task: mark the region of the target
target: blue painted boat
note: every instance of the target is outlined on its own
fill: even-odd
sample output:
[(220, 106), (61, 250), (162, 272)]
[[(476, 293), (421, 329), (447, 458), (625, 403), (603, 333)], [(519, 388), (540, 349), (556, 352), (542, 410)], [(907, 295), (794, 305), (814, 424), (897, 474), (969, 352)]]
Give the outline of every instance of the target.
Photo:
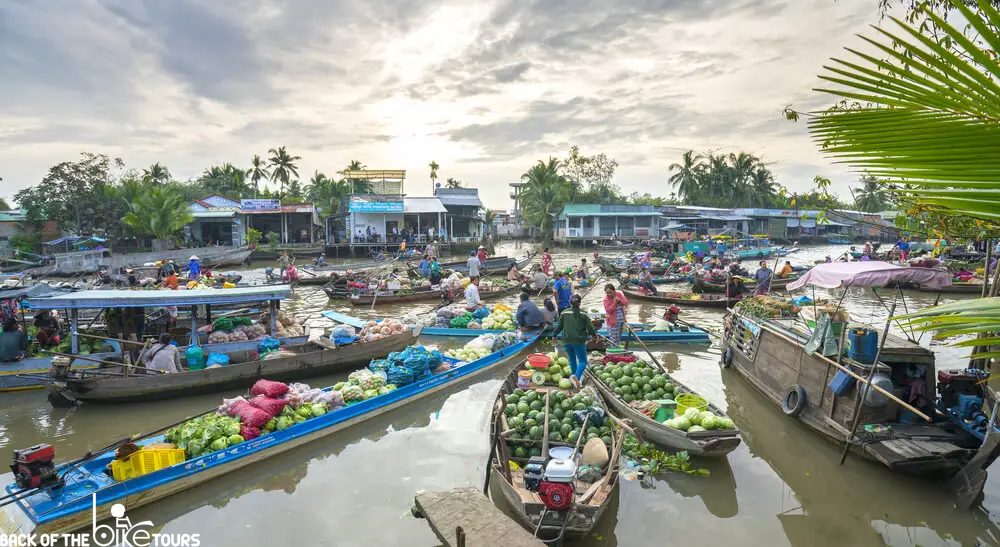
[[(623, 332), (622, 339), (630, 341), (642, 340), (644, 342), (697, 343), (710, 343), (708, 332), (694, 327), (680, 327), (673, 331), (650, 331), (653, 325), (641, 323), (629, 323), (630, 327), (636, 332), (638, 338), (630, 332)], [(441, 336), (464, 337), (472, 338), (484, 334), (497, 334), (510, 331), (491, 329), (459, 329), (436, 327), (424, 327), (420, 334), (426, 336)], [(598, 334), (606, 337), (609, 333), (606, 328), (598, 329)], [(679, 330), (683, 328), (688, 330)]]
[[(520, 342), (472, 362), (462, 363), (451, 361), (456, 367), (391, 392), (335, 410), (280, 431), (275, 431), (226, 449), (202, 455), (142, 476), (119, 482), (115, 480), (104, 470), (116, 456), (112, 449), (76, 467), (62, 463), (57, 470), (67, 483), (62, 488), (38, 491), (0, 509), (0, 534), (65, 533), (92, 526), (92, 510), (98, 521), (108, 519), (113, 504), (126, 504), (129, 509), (142, 506), (251, 464), (344, 429), (427, 396), (481, 379), (497, 368), (517, 360), (538, 342), (534, 340)], [(141, 446), (164, 441), (164, 436), (158, 435), (135, 442)], [(7, 494), (20, 492), (14, 484), (5, 487)]]

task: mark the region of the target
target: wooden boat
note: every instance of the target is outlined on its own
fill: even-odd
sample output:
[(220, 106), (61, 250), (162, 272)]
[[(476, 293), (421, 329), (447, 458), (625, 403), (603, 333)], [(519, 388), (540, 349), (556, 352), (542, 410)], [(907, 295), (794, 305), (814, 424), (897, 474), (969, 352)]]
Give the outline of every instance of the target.
[[(513, 511), (515, 519), (541, 539), (550, 540), (557, 537), (582, 538), (591, 534), (601, 519), (607, 506), (615, 496), (618, 485), (618, 473), (619, 457), (614, 448), (620, 443), (621, 431), (607, 421), (611, 442), (607, 452), (612, 456), (600, 479), (591, 484), (578, 479), (573, 481), (574, 499), (571, 509), (562, 513), (548, 510), (537, 493), (525, 489), (523, 469), (527, 462), (527, 458), (515, 456), (508, 443), (524, 446), (529, 444), (543, 455), (547, 454), (549, 446), (575, 446), (569, 443), (550, 439), (550, 419), (543, 420), (542, 440), (521, 439), (528, 434), (510, 428), (505, 414), (506, 398), (517, 390), (517, 370), (513, 370), (504, 382), (493, 408), (491, 421), (494, 440), (502, 440), (494, 443), (489, 456), (489, 462), (494, 498), (499, 494)], [(548, 391), (550, 397), (557, 392), (572, 394), (569, 390), (560, 390), (554, 387), (534, 387), (544, 402)], [(608, 410), (607, 405), (594, 388), (584, 388), (595, 403)], [(511, 468), (511, 462), (518, 464), (516, 469)], [(548, 406), (543, 412), (548, 413)]]
[(52, 395), (62, 397), (72, 402), (101, 403), (122, 403), (177, 398), (250, 386), (259, 379), (292, 380), (327, 374), (349, 372), (366, 365), (372, 360), (403, 349), (415, 341), (415, 333), (409, 332), (366, 343), (356, 342), (333, 349), (311, 344), (302, 336), (281, 347), (293, 354), (270, 359), (255, 359), (257, 341), (205, 345), (204, 354), (224, 353), (230, 357), (230, 365), (187, 371), (175, 374), (158, 374), (128, 373), (126, 368), (105, 367), (99, 371), (104, 374), (117, 373), (122, 376), (95, 375), (82, 371), (63, 377), (56, 377), (51, 388)]
[[(522, 269), (528, 265), (535, 255), (535, 252), (529, 252), (526, 256), (516, 259), (505, 256), (495, 257), (487, 259), (486, 263), (480, 266), (480, 275), (494, 275), (505, 274), (510, 266), (511, 262), (516, 262), (518, 270)], [(467, 276), (469, 270), (465, 260), (442, 263), (441, 265), (442, 269), (447, 269)]]
[[(207, 481), (293, 449), (304, 444), (343, 430), (412, 402), (486, 378), (498, 369), (520, 361), (536, 344), (537, 340), (518, 343), (469, 363), (453, 363), (453, 368), (382, 395), (346, 406), (279, 431), (275, 431), (225, 449), (202, 455), (148, 474), (123, 481), (115, 481), (105, 470), (115, 456), (115, 450), (111, 449), (79, 464), (63, 463), (56, 468), (66, 483), (62, 488), (24, 492), (12, 483), (5, 488), (8, 495), (22, 493), (24, 497), (0, 509), (0, 534), (62, 534), (92, 526), (92, 510), (97, 521), (109, 518), (112, 505), (127, 503), (130, 510), (195, 487)], [(140, 446), (163, 442), (164, 435), (156, 435), (135, 441)]]
[[(669, 274), (664, 276), (654, 276), (652, 279), (652, 283), (656, 285), (663, 284), (670, 284), (684, 282), (688, 280), (688, 276), (681, 274)], [(639, 285), (639, 279), (635, 278), (629, 278), (623, 281), (631, 285)]]
[(961, 282), (953, 281), (951, 285), (938, 288), (933, 288), (917, 285), (916, 290), (923, 292), (931, 292), (935, 293), (939, 292), (945, 294), (982, 294), (984, 285), (982, 281), (974, 282)]
[[(377, 296), (370, 294), (351, 294), (350, 303), (355, 306), (375, 305), (418, 301), (453, 300), (462, 298), (462, 293), (458, 291), (451, 292), (441, 289), (415, 290), (408, 294), (381, 294)], [(518, 294), (522, 288), (516, 284), (511, 286), (487, 289), (480, 287), (480, 300), (487, 300)]]
[[(635, 334), (627, 330), (622, 333), (622, 340), (634, 341), (639, 340), (649, 343), (657, 342), (680, 343), (706, 343), (710, 341), (708, 333), (701, 329), (694, 327), (682, 327), (672, 331), (652, 331), (653, 325), (642, 323), (629, 323)], [(437, 327), (424, 327), (421, 332), (421, 336), (451, 336), (472, 338), (484, 334), (499, 334), (507, 331), (496, 329), (468, 329)], [(605, 336), (609, 335), (606, 328), (598, 329), (598, 334)]]
[[(692, 291), (696, 293), (725, 293), (725, 284), (706, 281), (702, 279), (697, 279), (692, 284)], [(784, 290), (788, 284), (799, 278), (803, 274), (796, 272), (785, 278), (774, 277), (770, 284), (771, 291)], [(751, 293), (756, 287), (755, 283), (744, 285)]]
[[(589, 366), (585, 373), (592, 381), (604, 399), (616, 415), (628, 420), (644, 440), (672, 450), (685, 450), (691, 454), (703, 456), (723, 456), (734, 450), (741, 442), (738, 429), (712, 430), (690, 433), (670, 427), (653, 419), (632, 407), (618, 396), (600, 377), (598, 373)], [(668, 376), (675, 387), (675, 394), (694, 393), (691, 389), (670, 376), (668, 371), (651, 361), (648, 365), (659, 372)], [(708, 409), (717, 416), (727, 417), (725, 412), (709, 402)]]
[(713, 308), (729, 308), (737, 302), (742, 298), (727, 298), (722, 295), (716, 295), (712, 294), (704, 295), (696, 295), (689, 293), (668, 293), (662, 292), (657, 296), (642, 294), (633, 290), (622, 288), (622, 292), (630, 298), (634, 298), (640, 300), (659, 302), (665, 304), (676, 304), (682, 306), (702, 307)]

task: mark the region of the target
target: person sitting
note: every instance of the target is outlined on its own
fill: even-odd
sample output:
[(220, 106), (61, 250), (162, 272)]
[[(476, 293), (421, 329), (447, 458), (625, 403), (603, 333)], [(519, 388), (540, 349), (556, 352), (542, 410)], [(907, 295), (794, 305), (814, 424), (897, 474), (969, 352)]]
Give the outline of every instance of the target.
[(738, 276), (731, 276), (726, 283), (725, 293), (727, 298), (740, 298), (749, 291), (745, 285), (742, 278)]
[(521, 276), (515, 261), (512, 261), (508, 269), (506, 277), (508, 281), (519, 281), (521, 278)]
[(173, 271), (164, 278), (162, 283), (162, 287), (173, 290), (177, 290), (179, 287), (179, 279), (177, 273)]
[(590, 277), (590, 271), (587, 262), (586, 258), (582, 258), (579, 266), (577, 270), (577, 277), (580, 279), (586, 279)]
[(314, 266), (318, 267), (322, 267), (326, 266), (326, 260), (325, 253), (321, 252), (319, 256), (314, 260)]
[(12, 362), (24, 359), (27, 355), (27, 337), (25, 332), (21, 331), (19, 325), (14, 317), (8, 317), (3, 325), (3, 331), (0, 335), (0, 362)]
[(60, 326), (57, 318), (53, 316), (50, 310), (40, 310), (34, 318), (33, 325), (38, 329), (35, 335), (35, 339), (41, 347), (53, 347), (59, 344), (61, 340), (59, 334)]
[(967, 282), (975, 277), (975, 273), (969, 270), (963, 266), (959, 270), (954, 273), (954, 279), (963, 282)]
[(470, 282), (464, 293), (466, 300), (466, 309), (469, 311), (474, 311), (483, 306), (480, 298), (479, 289), (479, 276), (475, 277), (472, 277)]
[(786, 261), (779, 272), (778, 277), (783, 279), (789, 276), (794, 270), (790, 262), (791, 261)]
[(759, 264), (760, 267), (755, 274), (754, 277), (757, 284), (755, 292), (755, 295), (764, 295), (770, 293), (770, 286), (773, 275), (773, 271), (768, 266), (767, 261), (761, 260)]
[(537, 269), (532, 277), (531, 285), (530, 286), (533, 291), (541, 291), (548, 285), (549, 279), (548, 277), (542, 269)]
[(139, 361), (143, 363), (146, 368), (152, 371), (159, 371), (165, 373), (175, 373), (182, 372), (180, 364), (180, 357), (178, 348), (171, 344), (171, 335), (167, 333), (163, 333), (159, 337), (158, 343), (151, 345), (148, 340), (139, 356)]
[(558, 316), (558, 312), (555, 303), (548, 297), (543, 300), (543, 305), (541, 309), (543, 316), (543, 321), (547, 327), (553, 326)]
[(520, 339), (529, 339), (534, 337), (544, 328), (545, 318), (542, 312), (535, 303), (530, 300), (530, 296), (528, 292), (522, 292), (520, 296), (520, 303), (515, 314), (515, 319), (518, 325), (519, 335)]
[(649, 269), (643, 269), (641, 273), (638, 285), (641, 292), (655, 296), (658, 295), (658, 291), (655, 285), (652, 281), (652, 275)]

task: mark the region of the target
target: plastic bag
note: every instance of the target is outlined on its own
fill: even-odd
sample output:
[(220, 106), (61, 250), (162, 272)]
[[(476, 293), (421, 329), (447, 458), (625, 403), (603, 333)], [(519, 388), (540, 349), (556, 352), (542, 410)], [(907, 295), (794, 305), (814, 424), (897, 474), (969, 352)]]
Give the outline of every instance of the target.
[(280, 340), (277, 339), (270, 336), (266, 336), (259, 341), (257, 347), (259, 356), (263, 356), (270, 352), (276, 350), (280, 348), (281, 344)]
[(477, 319), (482, 319), (486, 317), (490, 314), (490, 310), (484, 306), (476, 309), (473, 313), (473, 317)]
[(251, 389), (251, 395), (264, 395), (271, 398), (278, 398), (286, 394), (289, 390), (289, 386), (281, 382), (272, 381), (264, 379), (261, 379), (256, 382)]
[(414, 376), (412, 372), (409, 368), (401, 366), (393, 365), (387, 370), (387, 382), (400, 386), (410, 385), (414, 380)]
[(387, 372), (391, 366), (390, 360), (385, 359), (374, 359), (368, 364), (368, 369), (374, 372), (377, 371)]
[(210, 353), (206, 360), (206, 366), (220, 365), (221, 366), (229, 365), (230, 359), (227, 354), (219, 353)]
[(492, 350), (497, 338), (497, 334), (487, 333), (488, 334), (483, 334), (466, 343), (464, 347), (468, 349), (482, 349), (492, 351)]
[(342, 338), (354, 338), (357, 334), (355, 328), (349, 325), (339, 325), (334, 327), (331, 331), (330, 336), (331, 339)]
[(271, 398), (264, 396), (258, 396), (248, 400), (249, 404), (268, 413), (270, 417), (276, 417), (290, 401), (279, 399)]
[(240, 435), (246, 440), (250, 440), (259, 437), (261, 433), (260, 429), (256, 427), (252, 427), (245, 424), (241, 424)]
[(272, 418), (266, 412), (246, 402), (236, 402), (230, 409), (229, 416), (238, 417), (242, 423), (250, 427), (260, 428)]

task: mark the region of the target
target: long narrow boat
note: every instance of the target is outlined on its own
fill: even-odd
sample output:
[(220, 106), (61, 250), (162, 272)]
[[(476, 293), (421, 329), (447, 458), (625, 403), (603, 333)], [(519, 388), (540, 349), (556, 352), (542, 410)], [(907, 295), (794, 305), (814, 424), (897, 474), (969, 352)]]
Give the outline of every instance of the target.
[[(594, 367), (588, 366), (585, 373), (592, 380), (604, 399), (618, 416), (628, 419), (643, 438), (665, 448), (673, 450), (685, 450), (694, 455), (707, 456), (723, 456), (734, 450), (741, 442), (739, 431), (735, 429), (717, 429), (693, 432), (679, 430), (657, 421), (629, 405), (602, 379), (602, 366), (598, 365)], [(666, 376), (674, 387), (674, 396), (686, 393), (695, 393), (691, 389), (670, 376), (668, 371), (655, 363), (646, 363), (642, 366)], [(716, 416), (726, 417), (724, 411), (709, 402), (708, 409)]]
[[(665, 275), (652, 277), (652, 283), (657, 285), (662, 284), (670, 284), (684, 282), (688, 280), (688, 276), (680, 274), (669, 274)], [(629, 278), (623, 281), (631, 285), (638, 285), (640, 280), (636, 278)]]
[[(701, 280), (696, 280), (692, 285), (693, 292), (710, 293), (725, 293), (725, 283), (717, 283)], [(788, 284), (801, 277), (802, 273), (797, 272), (785, 278), (773, 278), (770, 285), (770, 290), (784, 290)], [(756, 283), (752, 283), (745, 286), (748, 290), (753, 291), (756, 287)]]
[[(440, 289), (435, 290), (417, 290), (407, 294), (387, 294), (383, 295), (363, 294), (353, 294), (350, 298), (351, 305), (358, 306), (384, 305), (396, 303), (439, 300), (446, 298), (460, 298), (461, 294), (456, 292), (453, 296), (449, 297), (448, 292)], [(521, 289), (519, 285), (511, 285), (511, 286), (493, 289), (480, 288), (480, 299), (487, 300), (517, 294)]]
[(667, 304), (676, 304), (682, 306), (717, 308), (724, 309), (730, 307), (740, 300), (740, 298), (727, 298), (722, 295), (716, 295), (712, 294), (704, 295), (697, 295), (689, 293), (661, 293), (656, 296), (644, 294), (625, 288), (621, 288), (622, 292), (630, 298)]
[[(577, 394), (590, 399), (585, 405), (596, 405), (607, 410), (607, 405), (596, 390), (587, 387), (580, 393), (548, 386), (522, 389), (517, 388), (517, 370), (513, 370), (504, 383), (492, 410), (492, 433), (507, 442), (495, 442), (489, 457), (489, 463), (494, 495), (500, 494), (521, 524), (542, 539), (550, 540), (557, 537), (582, 538), (591, 535), (618, 489), (618, 458), (613, 450), (621, 434), (608, 417), (600, 432), (608, 431), (606, 435), (595, 434), (595, 438), (602, 438), (611, 458), (596, 480), (588, 483), (575, 474), (572, 484), (573, 500), (570, 510), (560, 512), (547, 509), (539, 494), (526, 488), (524, 470), (530, 454), (540, 455), (549, 460), (547, 453), (549, 446), (575, 447), (562, 438), (563, 425), (569, 423), (555, 419), (553, 405)], [(532, 427), (512, 427), (513, 416), (508, 421), (509, 398), (522, 393), (543, 402), (548, 398), (548, 406), (542, 406), (538, 428), (541, 435), (533, 439), (530, 435)], [(583, 436), (589, 436), (587, 430), (583, 430)]]
[[(115, 451), (110, 450), (78, 465), (60, 464), (56, 470), (66, 483), (64, 487), (36, 491), (0, 509), (0, 534), (62, 534), (90, 526), (93, 510), (96, 520), (108, 519), (113, 504), (127, 503), (129, 509), (147, 505), (170, 495), (193, 488), (202, 483), (350, 427), (410, 403), (446, 390), (468, 385), (485, 378), (497, 369), (520, 360), (538, 341), (534, 340), (514, 344), (477, 360), (466, 363), (454, 363), (452, 368), (390, 392), (346, 406), (279, 431), (275, 431), (225, 449), (205, 454), (145, 475), (123, 481), (115, 481), (105, 469), (116, 456)], [(141, 446), (163, 442), (164, 436), (158, 435), (136, 441)], [(22, 492), (19, 488), (12, 484), (5, 487), (8, 495)]]
[[(516, 262), (518, 269), (522, 269), (528, 265), (535, 255), (535, 252), (529, 252), (526, 256), (515, 259), (510, 257), (504, 256), (495, 257), (487, 259), (486, 263), (480, 266), (480, 275), (503, 274), (509, 269), (511, 262)], [(441, 265), (442, 269), (446, 269), (466, 275), (468, 275), (469, 269), (465, 260), (442, 263)]]
[[(710, 341), (708, 332), (696, 327), (680, 327), (671, 331), (657, 331), (651, 330), (655, 325), (643, 323), (630, 323), (633, 333), (627, 330), (622, 333), (622, 340), (633, 341), (640, 340), (648, 343), (657, 342), (680, 343), (707, 343)], [(438, 336), (475, 337), (484, 334), (498, 334), (509, 331), (494, 329), (468, 329), (437, 327), (424, 327), (420, 333), (424, 336)], [(609, 336), (606, 328), (598, 329), (598, 335)]]
[[(232, 364), (220, 367), (190, 370), (174, 374), (123, 374), (119, 376), (96, 376), (83, 371), (70, 376), (55, 378), (50, 391), (73, 402), (100, 403), (124, 403), (177, 398), (250, 386), (259, 379), (292, 380), (321, 375), (353, 371), (374, 359), (405, 348), (415, 340), (415, 333), (408, 331), (404, 333), (365, 343), (356, 342), (333, 349), (313, 345), (301, 336), (296, 345), (282, 346), (287, 355), (271, 359), (256, 359), (256, 341), (204, 346), (205, 354), (220, 352), (229, 356)], [(128, 369), (102, 368), (101, 373), (121, 373)], [(212, 347), (228, 345), (237, 347)]]
[(983, 288), (983, 281), (973, 282), (957, 282), (953, 281), (951, 285), (938, 288), (933, 288), (921, 285), (917, 285), (917, 290), (923, 292), (940, 292), (944, 294), (982, 294)]

